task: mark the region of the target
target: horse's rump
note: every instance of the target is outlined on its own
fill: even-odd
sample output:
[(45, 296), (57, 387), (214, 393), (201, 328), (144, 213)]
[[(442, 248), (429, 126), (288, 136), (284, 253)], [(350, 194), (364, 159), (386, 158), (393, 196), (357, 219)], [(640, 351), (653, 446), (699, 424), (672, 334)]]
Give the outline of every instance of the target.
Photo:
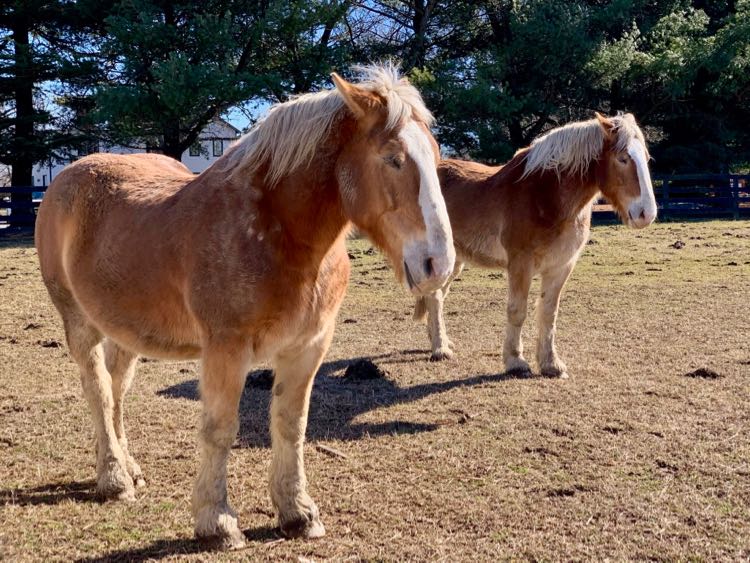
[(128, 346), (141, 348), (152, 353), (174, 349), (167, 355), (182, 357), (197, 354), (197, 337), (194, 320), (186, 307), (183, 290), (184, 272), (180, 245), (176, 237), (171, 236), (169, 226), (173, 214), (165, 214), (172, 198), (194, 178), (187, 168), (170, 158), (149, 154), (126, 155), (95, 154), (80, 160), (66, 168), (49, 187), (39, 211), (36, 234), (42, 276), (47, 286), (59, 296), (56, 306), (79, 308), (90, 323)]

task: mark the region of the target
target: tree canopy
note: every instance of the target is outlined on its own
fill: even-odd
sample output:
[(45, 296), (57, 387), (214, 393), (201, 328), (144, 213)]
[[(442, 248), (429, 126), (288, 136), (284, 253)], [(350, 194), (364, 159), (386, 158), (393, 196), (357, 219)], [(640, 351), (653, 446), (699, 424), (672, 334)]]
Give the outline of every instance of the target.
[(411, 0), (113, 0), (17, 0), (0, 7), (0, 162), (13, 165), (15, 182), (20, 182), (31, 162), (48, 159), (83, 138), (95, 136), (127, 145), (144, 145), (178, 158), (211, 119), (249, 101), (272, 102), (325, 86), (331, 69), (345, 73), (352, 64), (395, 58), (423, 92), (437, 119), (437, 133), (447, 152), (490, 162), (501, 162), (549, 128), (601, 112), (633, 111), (647, 132), (657, 172), (722, 172), (750, 167), (750, 0)]

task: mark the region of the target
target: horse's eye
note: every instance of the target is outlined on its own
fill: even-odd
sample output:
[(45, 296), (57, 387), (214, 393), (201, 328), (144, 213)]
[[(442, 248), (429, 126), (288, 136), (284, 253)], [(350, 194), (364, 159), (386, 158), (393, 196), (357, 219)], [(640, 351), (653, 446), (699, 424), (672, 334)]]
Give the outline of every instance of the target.
[(389, 165), (397, 169), (401, 169), (402, 165), (403, 165), (404, 159), (403, 155), (399, 154), (394, 154), (396, 155), (391, 155), (384, 157), (385, 162)]
[(627, 164), (629, 160), (629, 159), (628, 155), (624, 154), (622, 154), (618, 156), (617, 159), (621, 164)]

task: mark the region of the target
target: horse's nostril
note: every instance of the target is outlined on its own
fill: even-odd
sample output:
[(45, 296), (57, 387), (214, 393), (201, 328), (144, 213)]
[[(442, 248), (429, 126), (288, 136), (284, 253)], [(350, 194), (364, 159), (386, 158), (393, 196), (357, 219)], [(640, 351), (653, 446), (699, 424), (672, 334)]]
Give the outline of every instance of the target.
[(431, 277), (432, 276), (434, 271), (433, 268), (433, 262), (431, 257), (426, 259), (424, 263), (424, 267), (425, 273), (427, 277)]
[(639, 218), (641, 219), (645, 219), (645, 210), (642, 210), (640, 213)]

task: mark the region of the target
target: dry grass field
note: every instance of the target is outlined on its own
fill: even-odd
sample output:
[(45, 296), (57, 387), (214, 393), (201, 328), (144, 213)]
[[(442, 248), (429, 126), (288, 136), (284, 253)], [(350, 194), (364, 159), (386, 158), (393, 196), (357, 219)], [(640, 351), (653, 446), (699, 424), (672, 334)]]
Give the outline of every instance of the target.
[[(557, 344), (571, 374), (570, 380), (504, 376), (499, 352), (504, 332), (505, 278), (500, 272), (469, 268), (455, 285), (446, 305), (448, 331), (457, 346), (457, 360), (430, 364), (426, 329), (410, 320), (413, 303), (366, 241), (352, 241), (352, 279), (330, 354), (318, 376), (312, 400), (306, 455), (310, 491), (320, 508), (329, 535), (318, 541), (282, 541), (277, 534), (266, 485), (270, 457), (267, 421), (269, 390), (257, 372), (250, 375), (242, 403), (240, 435), (230, 461), (229, 494), (250, 542), (244, 551), (225, 554), (206, 553), (193, 541), (189, 502), (197, 462), (196, 427), (199, 417), (196, 362), (142, 362), (126, 406), (130, 445), (149, 483), (133, 503), (98, 503), (93, 496), (93, 433), (75, 366), (66, 352), (61, 324), (41, 284), (33, 245), (28, 240), (0, 241), (0, 560), (100, 560), (414, 560), (427, 561), (564, 560), (748, 560), (750, 556), (750, 222), (661, 223), (639, 233), (620, 226), (597, 227), (563, 296)], [(354, 382), (343, 377), (346, 366), (360, 356), (370, 358), (387, 373), (385, 378)], [(527, 356), (533, 358), (533, 321), (524, 329)], [(687, 375), (704, 367), (704, 377)]]

